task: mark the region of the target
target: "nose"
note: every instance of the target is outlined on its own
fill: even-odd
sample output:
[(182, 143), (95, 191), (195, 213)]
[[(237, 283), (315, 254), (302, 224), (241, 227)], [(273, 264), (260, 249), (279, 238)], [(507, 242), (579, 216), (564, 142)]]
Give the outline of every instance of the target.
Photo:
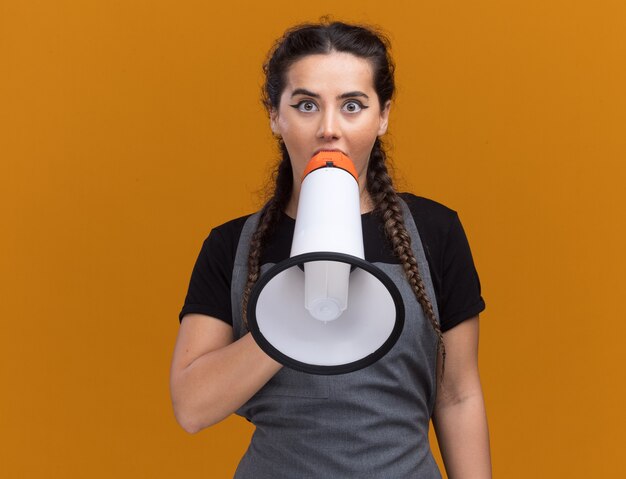
[(336, 113), (330, 109), (324, 112), (320, 117), (320, 121), (318, 133), (318, 137), (325, 140), (332, 140), (337, 139), (341, 137), (341, 132), (340, 119)]

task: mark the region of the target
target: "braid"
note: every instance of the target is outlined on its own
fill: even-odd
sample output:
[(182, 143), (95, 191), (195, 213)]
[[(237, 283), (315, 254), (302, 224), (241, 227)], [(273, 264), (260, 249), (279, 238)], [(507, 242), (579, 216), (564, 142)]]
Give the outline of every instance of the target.
[(374, 213), (382, 218), (386, 235), (391, 244), (394, 254), (401, 263), (408, 281), (415, 295), (438, 338), (437, 352), (442, 354), (442, 378), (444, 373), (446, 352), (441, 329), (434, 312), (433, 306), (427, 295), (426, 290), (418, 269), (418, 265), (411, 246), (411, 239), (405, 227), (399, 198), (393, 187), (393, 183), (386, 166), (386, 157), (381, 140), (377, 138), (370, 157), (367, 174), (367, 189), (375, 206)]
[(247, 313), (247, 306), (252, 288), (259, 277), (261, 252), (279, 220), (282, 212), (290, 197), (293, 187), (292, 166), (286, 148), (282, 140), (279, 143), (282, 155), (282, 160), (277, 166), (273, 176), (275, 184), (274, 193), (264, 206), (261, 211), (259, 223), (251, 239), (248, 260), (248, 276), (245, 288), (243, 293), (242, 312), (244, 327), (248, 330)]

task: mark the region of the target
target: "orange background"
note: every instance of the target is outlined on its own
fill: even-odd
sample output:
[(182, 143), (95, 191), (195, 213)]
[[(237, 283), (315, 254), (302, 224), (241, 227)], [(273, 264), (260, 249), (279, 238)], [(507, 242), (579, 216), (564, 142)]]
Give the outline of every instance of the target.
[(262, 186), (277, 155), (259, 98), (260, 66), (273, 40), (291, 24), (330, 13), (337, 18), (378, 24), (391, 34), (397, 65), (398, 96), (392, 112), (391, 139), (399, 185), (458, 210), (470, 239), (488, 307), (482, 317), (480, 362), (490, 425), (495, 476), (508, 478), (623, 477), (624, 385), (624, 193), (626, 150), (626, 4), (621, 0), (349, 1), (287, 2), (128, 1), (3, 1), (0, 5), (0, 272), (0, 476), (14, 477), (230, 477), (247, 444), (252, 428), (237, 416), (191, 437), (174, 420), (168, 393), (169, 364), (188, 281), (200, 245), (212, 226), (257, 209)]

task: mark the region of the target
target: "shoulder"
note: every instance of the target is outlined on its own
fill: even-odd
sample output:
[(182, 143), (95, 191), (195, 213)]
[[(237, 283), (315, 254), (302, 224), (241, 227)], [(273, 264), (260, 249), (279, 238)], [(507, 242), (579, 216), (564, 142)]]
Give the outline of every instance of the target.
[(210, 233), (204, 242), (205, 247), (212, 246), (214, 247), (218, 245), (224, 247), (236, 245), (238, 242), (242, 231), (246, 222), (253, 214), (249, 214), (228, 221), (212, 228)]
[(426, 214), (441, 219), (445, 219), (456, 215), (456, 211), (434, 200), (406, 192), (402, 192), (398, 194), (407, 204), (413, 213)]
[(456, 211), (436, 201), (402, 192), (401, 197), (407, 204), (416, 223), (429, 265), (439, 308), (442, 331), (447, 331), (464, 320), (475, 316), (486, 308), (481, 293), (480, 281), (474, 265), (470, 247), (461, 222)]
[(233, 219), (214, 227), (211, 231), (221, 234), (219, 235), (230, 236), (234, 235), (238, 236), (241, 232), (246, 222), (253, 214), (248, 214), (243, 216)]
[(213, 228), (210, 233), (205, 239), (193, 269), (184, 305), (179, 315), (179, 321), (188, 313), (196, 313), (208, 315), (222, 320), (232, 325), (232, 315), (230, 301), (230, 295), (233, 267), (236, 255), (238, 242), (244, 225), (250, 214), (229, 221)]
[(212, 262), (223, 263), (225, 269), (230, 269), (235, 259), (237, 248), (242, 231), (246, 222), (252, 215), (248, 214), (228, 221), (212, 228), (210, 232), (203, 242), (200, 253), (200, 257)]
[(441, 239), (447, 236), (452, 228), (459, 222), (458, 215), (456, 211), (434, 200), (408, 193), (400, 193), (399, 195), (406, 203), (412, 215), (421, 234), (425, 234), (430, 237)]

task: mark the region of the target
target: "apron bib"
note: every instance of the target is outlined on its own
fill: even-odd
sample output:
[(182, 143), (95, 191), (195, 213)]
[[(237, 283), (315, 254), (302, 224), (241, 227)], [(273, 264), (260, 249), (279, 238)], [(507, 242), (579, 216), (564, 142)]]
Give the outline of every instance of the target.
[[(237, 412), (257, 426), (249, 447), (235, 473), (235, 479), (296, 479), (314, 478), (353, 479), (359, 477), (390, 479), (416, 478), (440, 479), (441, 475), (430, 450), (428, 430), (436, 395), (437, 337), (409, 285), (400, 264), (374, 263), (392, 279), (401, 293), (405, 308), (405, 326), (395, 346), (380, 360), (364, 369), (343, 375), (323, 376), (304, 373), (284, 367)], [(247, 278), (247, 262), (250, 240), (260, 219), (258, 213), (248, 218), (241, 233), (234, 265), (231, 293), (234, 335), (236, 340), (247, 333), (242, 322), (242, 295)], [(437, 304), (427, 261), (417, 228), (407, 205), (400, 199), (406, 228), (411, 238), (412, 247), (425, 288), (438, 318)], [(274, 264), (263, 264), (260, 273), (264, 273)]]

